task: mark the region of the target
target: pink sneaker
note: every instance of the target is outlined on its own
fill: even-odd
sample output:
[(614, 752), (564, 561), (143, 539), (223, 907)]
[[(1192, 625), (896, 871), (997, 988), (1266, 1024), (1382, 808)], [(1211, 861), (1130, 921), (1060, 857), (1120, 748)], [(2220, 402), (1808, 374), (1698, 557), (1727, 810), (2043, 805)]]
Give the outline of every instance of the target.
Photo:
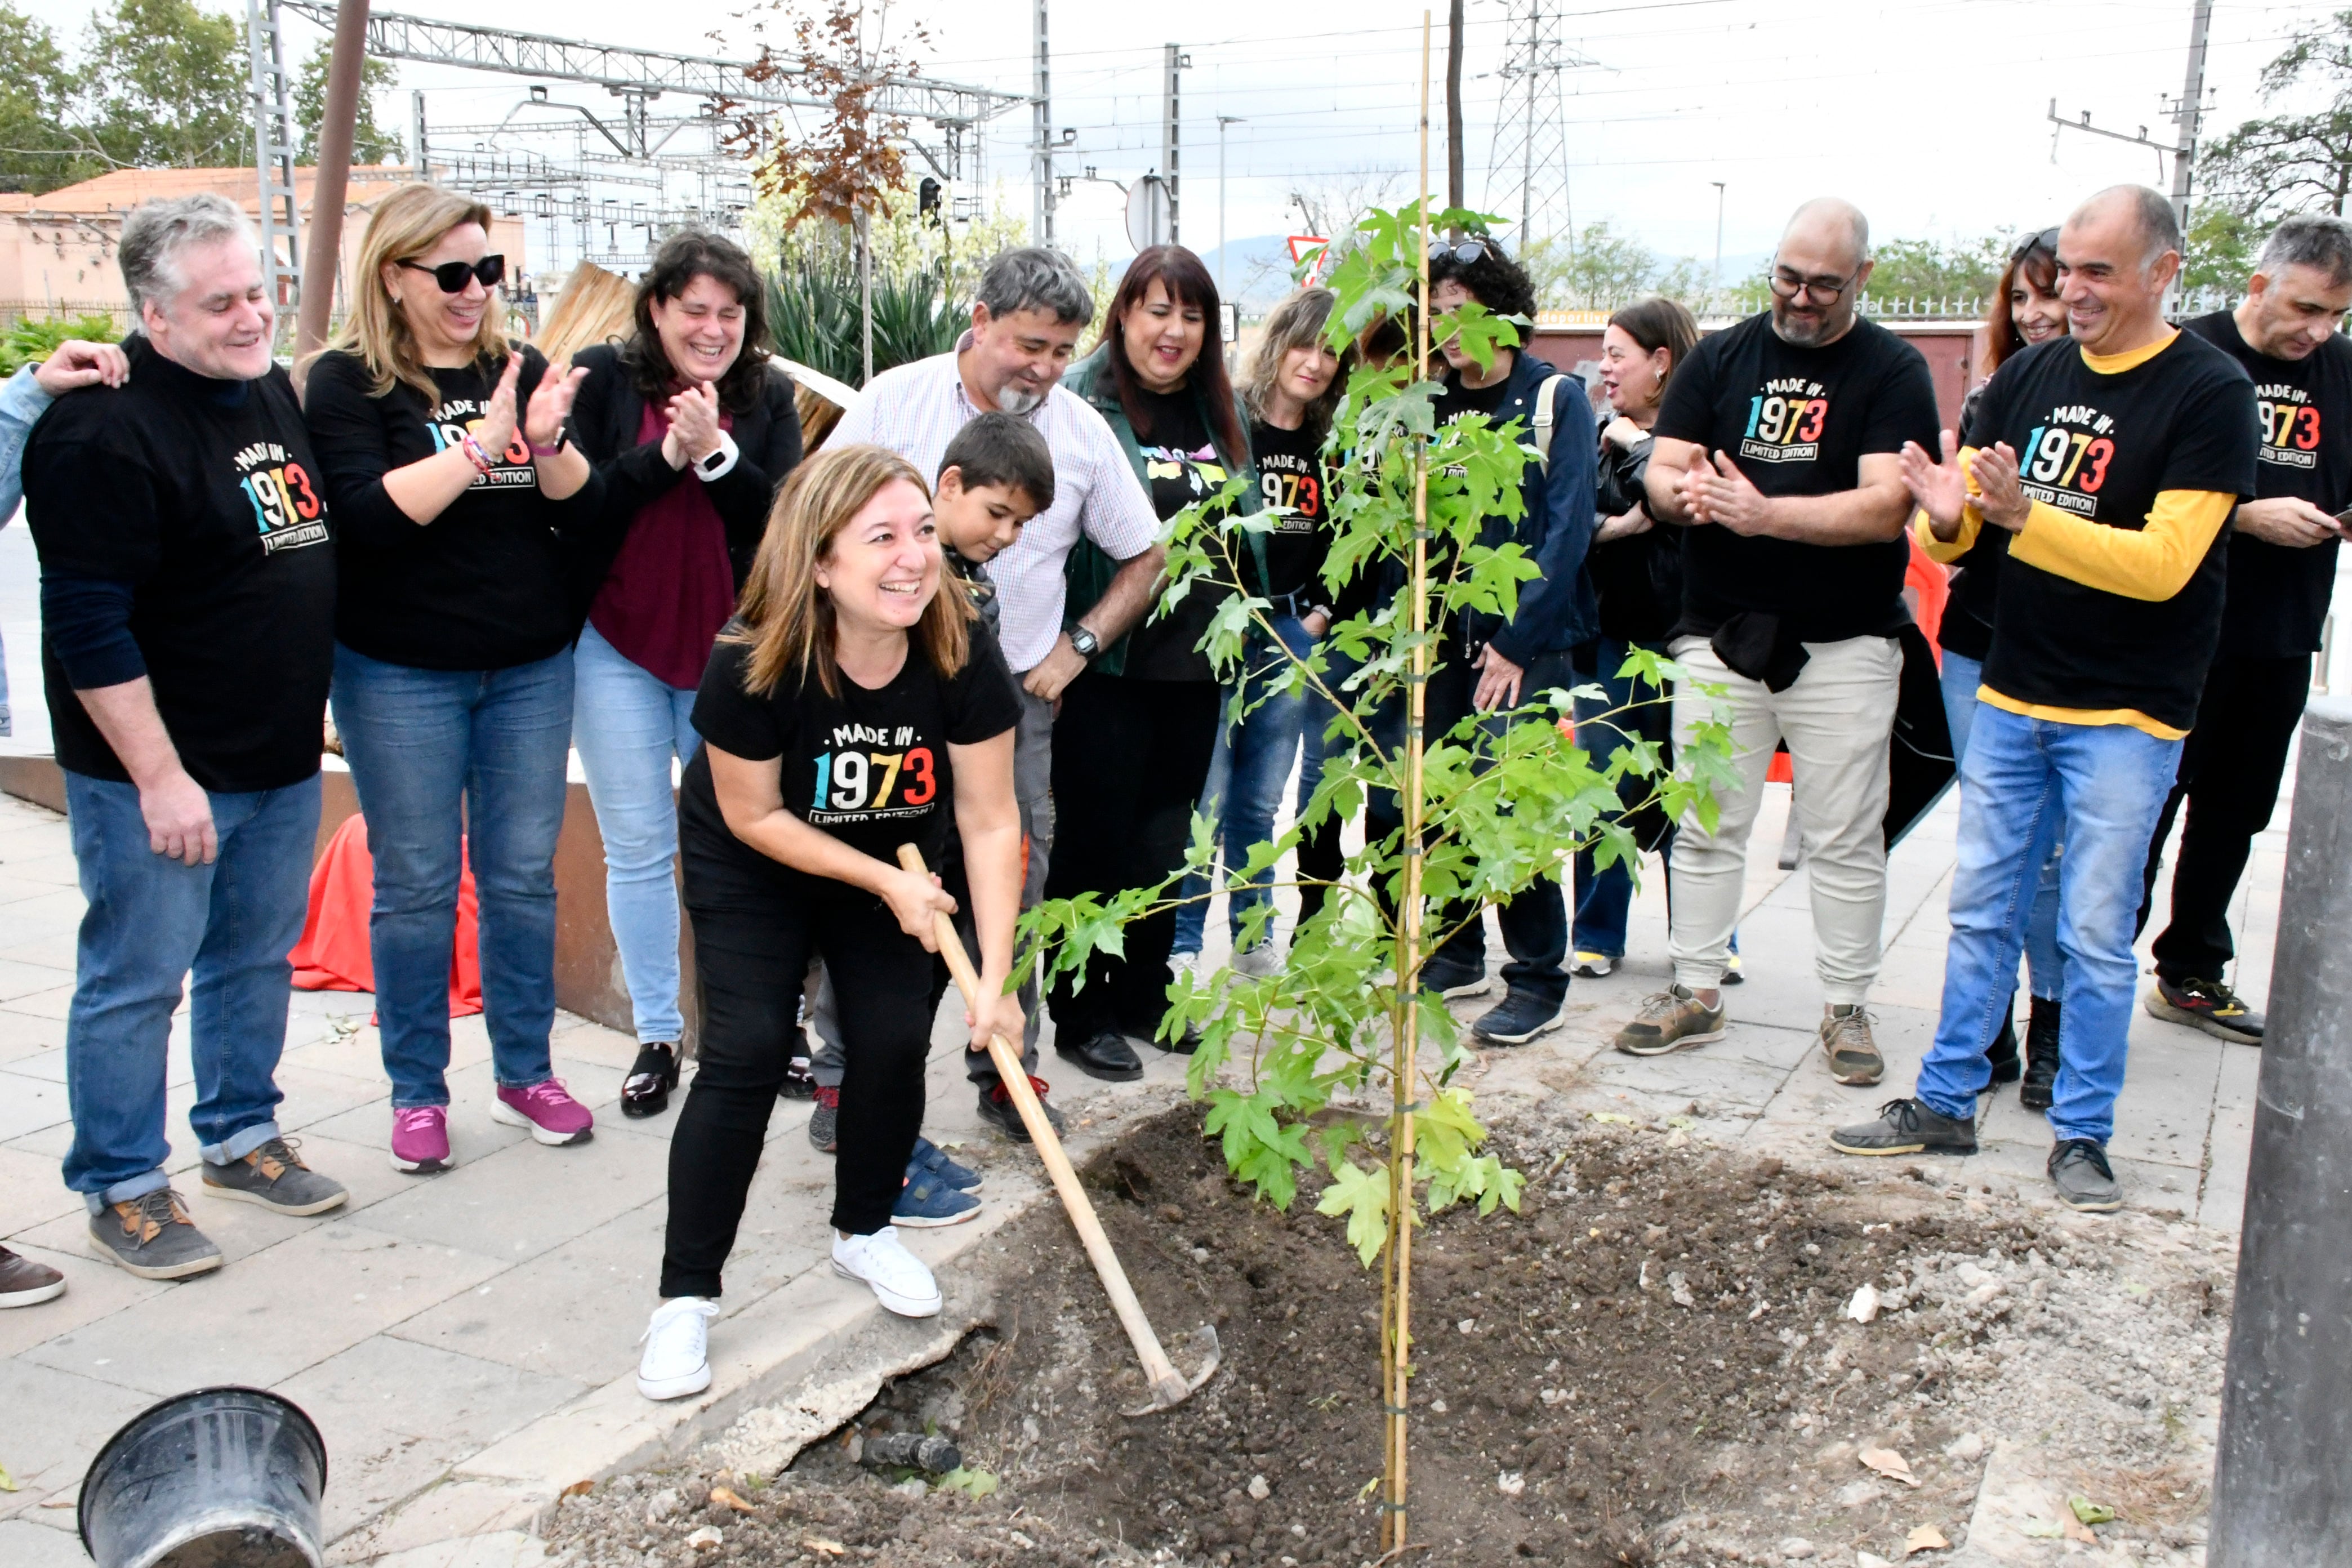
[(534, 1141), (552, 1147), (588, 1142), (593, 1136), (593, 1115), (568, 1094), (561, 1079), (550, 1079), (520, 1089), (499, 1087), (491, 1111), (494, 1121), (505, 1125), (528, 1128)]
[(394, 1110), (391, 1144), (391, 1163), (396, 1171), (407, 1173), (438, 1173), (453, 1167), (446, 1131), (446, 1108), (434, 1106), (402, 1109)]

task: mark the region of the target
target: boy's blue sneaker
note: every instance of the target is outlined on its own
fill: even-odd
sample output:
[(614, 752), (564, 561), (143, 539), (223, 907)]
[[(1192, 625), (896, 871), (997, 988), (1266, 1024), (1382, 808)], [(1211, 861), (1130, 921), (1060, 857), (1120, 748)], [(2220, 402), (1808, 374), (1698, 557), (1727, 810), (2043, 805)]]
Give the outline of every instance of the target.
[(926, 1171), (939, 1177), (949, 1186), (962, 1193), (978, 1192), (985, 1180), (981, 1173), (956, 1162), (927, 1139), (918, 1135), (908, 1170), (909, 1178)]
[(893, 1226), (913, 1228), (939, 1227), (967, 1222), (976, 1217), (981, 1208), (980, 1201), (948, 1185), (942, 1178), (928, 1171), (916, 1171), (908, 1176), (895, 1205), (891, 1218)]

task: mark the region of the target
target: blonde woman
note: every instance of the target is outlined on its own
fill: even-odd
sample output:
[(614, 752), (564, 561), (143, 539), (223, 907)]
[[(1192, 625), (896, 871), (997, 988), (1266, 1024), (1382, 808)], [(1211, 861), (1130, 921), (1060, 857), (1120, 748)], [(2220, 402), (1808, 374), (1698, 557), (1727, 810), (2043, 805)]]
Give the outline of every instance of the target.
[[(832, 976), (844, 1046), (832, 1255), (835, 1273), (867, 1283), (886, 1310), (912, 1318), (937, 1314), (941, 1299), (929, 1271), (897, 1241), (891, 1218), (922, 1120), (928, 1038), (946, 978), (935, 955), (934, 914), (971, 900), (984, 1006), (965, 1016), (975, 1050), (993, 1033), (1023, 1038), (1023, 1009), (1006, 992), (1021, 888), (1021, 831), (1012, 769), (1019, 701), (1003, 657), (960, 585), (946, 584), (929, 489), (905, 458), (876, 446), (824, 449), (796, 470), (775, 505), (735, 619), (719, 637), (692, 717), (701, 742), (679, 788), (680, 850), (704, 1013), (698, 1062), (671, 1142), (662, 1297), (646, 1333), (637, 1385), (650, 1399), (685, 1397), (709, 1385), (706, 1334), (794, 1037), (796, 1007), (811, 955), (822, 956)], [(902, 869), (897, 848), (911, 842), (947, 879)], [(961, 865), (940, 866), (952, 824), (961, 841)]]
[(468, 854), (478, 893), (482, 991), (497, 1087), (489, 1115), (550, 1146), (587, 1141), (593, 1120), (552, 1075), (549, 1041), (554, 1006), (554, 848), (563, 811), (572, 710), (573, 555), (592, 543), (598, 520), (590, 463), (570, 441), (565, 420), (584, 372), (554, 373), (535, 351), (510, 347), (499, 329), (504, 257), (490, 251), (488, 209), (465, 196), (415, 184), (386, 196), (367, 226), (349, 323), (308, 371), (305, 406), (337, 525), (339, 588), (332, 707), (368, 828), (375, 871), (371, 939), (384, 1064), (393, 1087), (392, 1163), (402, 1172), (428, 1174), (450, 1166), (447, 984), (461, 870)]

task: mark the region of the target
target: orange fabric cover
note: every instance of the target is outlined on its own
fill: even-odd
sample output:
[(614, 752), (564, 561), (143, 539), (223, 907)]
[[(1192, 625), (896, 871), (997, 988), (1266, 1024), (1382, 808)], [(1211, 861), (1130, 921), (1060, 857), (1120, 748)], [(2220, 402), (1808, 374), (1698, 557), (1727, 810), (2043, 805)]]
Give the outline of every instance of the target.
[[(304, 932), (290, 954), (296, 989), (373, 992), (369, 928), (373, 897), (373, 866), (363, 818), (355, 814), (343, 823), (313, 868)], [(477, 892), (469, 866), (463, 858), (449, 991), (452, 1017), (476, 1015), (482, 1010), (478, 954)]]

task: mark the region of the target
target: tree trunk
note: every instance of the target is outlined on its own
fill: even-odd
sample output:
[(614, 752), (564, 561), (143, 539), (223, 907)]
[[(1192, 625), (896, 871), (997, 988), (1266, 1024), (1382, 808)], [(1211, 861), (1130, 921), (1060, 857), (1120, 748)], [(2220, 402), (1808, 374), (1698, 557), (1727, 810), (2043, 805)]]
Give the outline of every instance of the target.
[(1465, 205), (1465, 135), (1462, 100), (1463, 58), (1465, 48), (1465, 0), (1450, 0), (1448, 28), (1449, 40), (1446, 81), (1447, 148), (1447, 206), (1458, 209)]

